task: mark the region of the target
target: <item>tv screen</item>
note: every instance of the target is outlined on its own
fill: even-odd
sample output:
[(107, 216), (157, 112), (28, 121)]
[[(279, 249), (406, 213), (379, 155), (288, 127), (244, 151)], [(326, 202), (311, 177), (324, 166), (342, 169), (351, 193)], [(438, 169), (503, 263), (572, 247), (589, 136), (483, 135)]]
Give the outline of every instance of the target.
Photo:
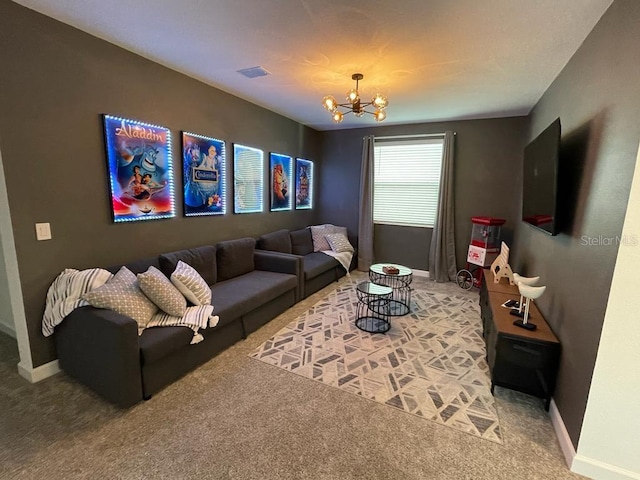
[(557, 187), (559, 154), (561, 130), (559, 117), (525, 148), (524, 155), (522, 214), (523, 221), (551, 235), (557, 234)]

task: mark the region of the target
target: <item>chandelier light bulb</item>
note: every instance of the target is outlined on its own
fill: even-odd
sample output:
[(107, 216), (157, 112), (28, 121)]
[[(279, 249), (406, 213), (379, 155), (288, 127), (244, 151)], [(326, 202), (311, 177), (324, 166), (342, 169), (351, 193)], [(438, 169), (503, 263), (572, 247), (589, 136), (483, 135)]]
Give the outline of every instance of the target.
[(329, 95), (323, 98), (322, 102), (323, 106), (327, 111), (331, 112), (335, 111), (337, 107), (337, 102), (336, 100), (333, 96)]
[(376, 93), (371, 102), (377, 109), (381, 110), (385, 108), (388, 104), (388, 98), (383, 95), (379, 93)]
[(370, 101), (362, 101), (359, 94), (359, 83), (365, 76), (360, 73), (354, 73), (351, 77), (355, 82), (355, 88), (350, 89), (346, 94), (346, 103), (339, 103), (334, 96), (330, 95), (325, 96), (322, 100), (323, 108), (329, 112), (333, 121), (337, 124), (341, 123), (346, 115), (350, 113), (359, 118), (365, 116), (365, 114), (372, 115), (377, 122), (385, 120), (387, 115), (385, 109), (388, 105), (388, 98), (383, 94), (378, 92), (372, 97)]
[(377, 122), (382, 122), (386, 117), (386, 112), (383, 110), (376, 110), (374, 114), (374, 117)]
[(352, 104), (356, 103), (359, 99), (359, 94), (357, 90), (358, 89), (352, 89), (347, 92), (347, 94), (346, 99)]

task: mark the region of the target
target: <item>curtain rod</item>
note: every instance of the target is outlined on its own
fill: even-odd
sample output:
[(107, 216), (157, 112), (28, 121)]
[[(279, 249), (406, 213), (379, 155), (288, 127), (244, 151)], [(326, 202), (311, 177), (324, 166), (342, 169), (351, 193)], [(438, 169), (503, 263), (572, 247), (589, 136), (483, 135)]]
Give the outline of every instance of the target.
[[(444, 137), (445, 133), (429, 134), (422, 134), (408, 135), (386, 136), (373, 136), (377, 140), (386, 140), (397, 139), (416, 138), (439, 137)], [(456, 131), (452, 133), (456, 136)]]

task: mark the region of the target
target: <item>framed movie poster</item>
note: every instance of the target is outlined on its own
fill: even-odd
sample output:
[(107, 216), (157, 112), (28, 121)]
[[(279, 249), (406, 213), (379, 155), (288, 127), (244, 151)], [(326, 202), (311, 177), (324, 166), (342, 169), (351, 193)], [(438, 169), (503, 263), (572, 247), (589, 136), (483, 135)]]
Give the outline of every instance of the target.
[(234, 213), (248, 213), (263, 212), (263, 201), (264, 165), (262, 150), (237, 144), (234, 144)]
[(111, 191), (111, 199), (114, 222), (124, 222), (175, 217), (175, 212), (170, 131), (166, 128), (137, 121), (108, 115), (104, 115), (105, 140)]
[(313, 187), (313, 162), (308, 160), (297, 158), (296, 161), (295, 183), (296, 187), (296, 209), (312, 209)]
[(182, 137), (183, 159), (184, 209), (185, 216), (222, 215), (226, 213), (226, 182), (225, 169), (226, 163), (225, 142), (221, 140), (191, 133), (183, 132)]
[(292, 157), (275, 153), (270, 153), (270, 191), (271, 205), (270, 210), (275, 211), (292, 210), (292, 194), (291, 190), (292, 166), (293, 161)]

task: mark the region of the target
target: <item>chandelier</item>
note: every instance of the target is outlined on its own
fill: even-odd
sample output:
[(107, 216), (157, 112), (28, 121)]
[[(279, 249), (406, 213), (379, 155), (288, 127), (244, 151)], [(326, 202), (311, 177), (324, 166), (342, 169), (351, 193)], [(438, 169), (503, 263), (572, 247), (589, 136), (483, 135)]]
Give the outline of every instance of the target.
[[(354, 89), (349, 90), (346, 95), (347, 103), (338, 103), (334, 96), (329, 95), (324, 97), (322, 101), (323, 107), (331, 113), (334, 123), (341, 123), (345, 114), (352, 113), (357, 117), (362, 117), (365, 113), (373, 115), (377, 122), (383, 121), (386, 117), (386, 113), (385, 109), (388, 104), (388, 98), (377, 92), (369, 102), (363, 102), (360, 97), (358, 87), (359, 81), (363, 79), (363, 74), (359, 73), (354, 73), (351, 78), (356, 81), (356, 85)], [(366, 110), (367, 107), (373, 107), (375, 111)], [(342, 112), (340, 108), (346, 109)]]

